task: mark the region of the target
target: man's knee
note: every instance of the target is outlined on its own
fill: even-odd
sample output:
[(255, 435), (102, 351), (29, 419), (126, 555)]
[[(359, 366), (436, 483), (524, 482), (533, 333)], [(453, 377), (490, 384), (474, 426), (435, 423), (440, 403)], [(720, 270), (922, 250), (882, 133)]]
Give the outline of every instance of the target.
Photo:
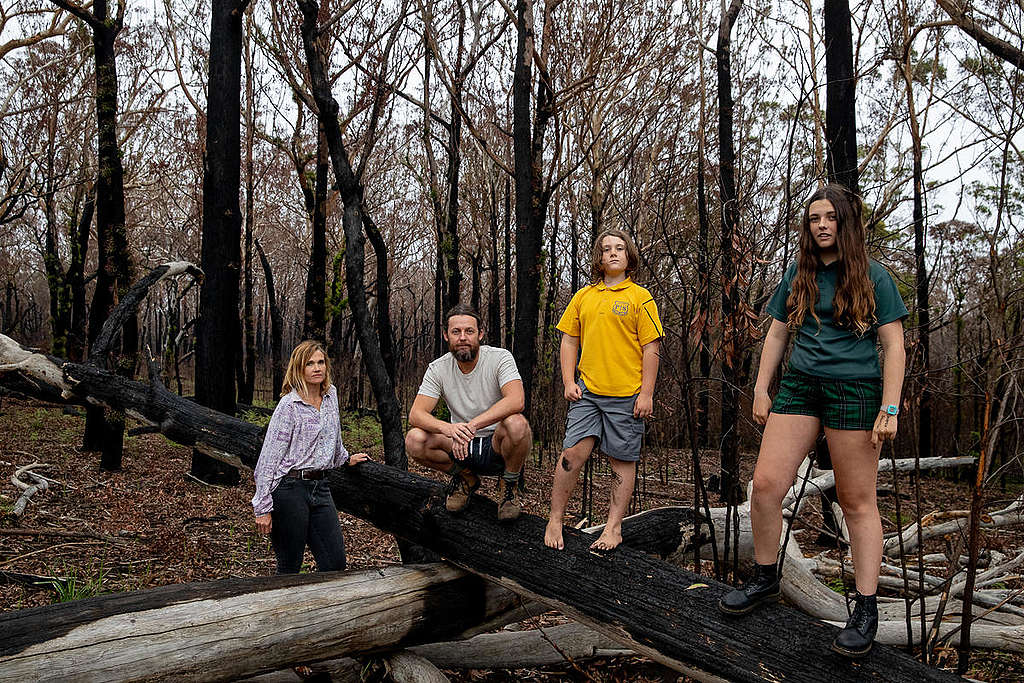
[(424, 455), (428, 438), (428, 434), (423, 430), (416, 427), (410, 429), (405, 438), (405, 445), (407, 454), (412, 457), (418, 459)]
[(500, 422), (500, 427), (504, 433), (505, 438), (517, 443), (529, 438), (531, 434), (531, 428), (526, 418), (520, 413), (516, 413), (505, 418)]

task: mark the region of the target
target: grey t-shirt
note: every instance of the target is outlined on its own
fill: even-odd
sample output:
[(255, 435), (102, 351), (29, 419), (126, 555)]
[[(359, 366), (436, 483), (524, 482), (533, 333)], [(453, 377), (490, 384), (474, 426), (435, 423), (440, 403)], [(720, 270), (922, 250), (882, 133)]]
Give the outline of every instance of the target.
[[(480, 345), (477, 364), (470, 373), (463, 373), (453, 355), (448, 353), (430, 363), (424, 375), (418, 394), (434, 398), (443, 397), (450, 411), (452, 423), (467, 422), (485, 411), (503, 398), (501, 387), (511, 381), (522, 380), (512, 355), (507, 349)], [(477, 435), (484, 436), (493, 433), (496, 428), (495, 424), (478, 430)]]

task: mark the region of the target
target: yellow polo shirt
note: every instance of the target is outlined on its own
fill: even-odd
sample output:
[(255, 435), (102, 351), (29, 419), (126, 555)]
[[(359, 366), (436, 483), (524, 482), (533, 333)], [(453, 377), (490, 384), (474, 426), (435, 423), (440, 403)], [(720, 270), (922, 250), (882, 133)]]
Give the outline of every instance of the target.
[(642, 379), (642, 346), (662, 337), (663, 333), (656, 304), (648, 291), (628, 278), (614, 287), (607, 287), (602, 281), (579, 290), (571, 299), (556, 328), (569, 336), (580, 337), (581, 355), (578, 366), (581, 378), (592, 393), (605, 396), (623, 397), (638, 394)]

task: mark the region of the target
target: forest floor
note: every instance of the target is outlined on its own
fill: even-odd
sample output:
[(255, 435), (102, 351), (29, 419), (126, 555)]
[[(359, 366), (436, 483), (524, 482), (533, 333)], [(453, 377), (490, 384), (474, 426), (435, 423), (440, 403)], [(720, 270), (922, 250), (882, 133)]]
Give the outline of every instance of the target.
[[(254, 485), (247, 474), (239, 487), (224, 489), (201, 484), (187, 476), (191, 451), (154, 434), (126, 438), (124, 469), (114, 473), (98, 471), (99, 454), (79, 450), (84, 419), (80, 414), (67, 414), (59, 407), (4, 396), (0, 408), (0, 571), (63, 578), (59, 585), (28, 586), (0, 581), (0, 612), (112, 592), (144, 589), (167, 584), (273, 574), (274, 562), (268, 539), (254, 531), (250, 503)], [(580, 662), (582, 674), (569, 665), (536, 670), (447, 672), (453, 681), (549, 681), (571, 679), (605, 681), (686, 681), (674, 672), (641, 657)], [(664, 505), (691, 505), (693, 497), (687, 452), (659, 450), (649, 454), (638, 485), (643, 510)], [(399, 564), (395, 540), (360, 519), (341, 514), (350, 570)], [(1024, 681), (1024, 657), (1000, 652), (974, 651), (968, 676), (983, 681)], [(971, 487), (938, 476), (921, 478), (922, 512), (968, 508)], [(20, 492), (9, 481), (15, 469), (35, 461), (48, 465), (39, 471), (57, 483), (32, 498), (24, 515), (16, 520), (11, 511)], [(529, 464), (524, 511), (546, 516), (553, 448)], [(345, 442), (351, 452), (364, 450), (381, 460), (379, 426), (369, 417), (345, 419)], [(982, 546), (1011, 554), (1024, 549), (1024, 529), (1012, 528), (984, 535)], [(607, 510), (608, 467), (599, 460), (595, 468), (593, 509), (600, 522)], [(806, 554), (817, 554), (828, 549), (813, 544), (821, 518), (812, 500), (801, 543)], [(985, 502), (985, 510), (998, 509), (1020, 492), (1019, 482), (1004, 493), (996, 487)], [(880, 497), (884, 530), (896, 530), (894, 496)], [(956, 651), (951, 648), (940, 652), (941, 666), (955, 669)], [(702, 455), (705, 476), (718, 466), (716, 453)], [(915, 499), (903, 490), (904, 519), (911, 519)], [(569, 511), (581, 510), (581, 486), (577, 486)], [(488, 479), (480, 493), (493, 497), (496, 484)], [(744, 480), (748, 480), (754, 457), (745, 457)], [(883, 474), (879, 481), (883, 489), (892, 479)]]

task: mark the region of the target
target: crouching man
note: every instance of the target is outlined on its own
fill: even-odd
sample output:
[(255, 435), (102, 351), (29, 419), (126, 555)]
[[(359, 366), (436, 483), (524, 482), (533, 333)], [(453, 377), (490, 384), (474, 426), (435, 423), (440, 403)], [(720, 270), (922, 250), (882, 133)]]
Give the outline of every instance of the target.
[[(429, 364), (409, 414), (410, 429), (406, 437), (407, 454), (421, 464), (450, 475), (451, 481), (445, 507), (452, 512), (462, 511), (480, 484), (480, 475), (500, 475), (498, 519), (504, 521), (516, 520), (521, 510), (518, 487), (523, 466), (532, 444), (532, 430), (522, 413), (525, 403), (523, 383), (512, 355), (508, 350), (480, 344), (482, 333), (480, 316), (470, 307), (459, 303), (447, 313), (443, 333), (450, 352)], [(445, 422), (433, 416), (432, 412), (441, 397), (450, 410), (451, 422)]]

